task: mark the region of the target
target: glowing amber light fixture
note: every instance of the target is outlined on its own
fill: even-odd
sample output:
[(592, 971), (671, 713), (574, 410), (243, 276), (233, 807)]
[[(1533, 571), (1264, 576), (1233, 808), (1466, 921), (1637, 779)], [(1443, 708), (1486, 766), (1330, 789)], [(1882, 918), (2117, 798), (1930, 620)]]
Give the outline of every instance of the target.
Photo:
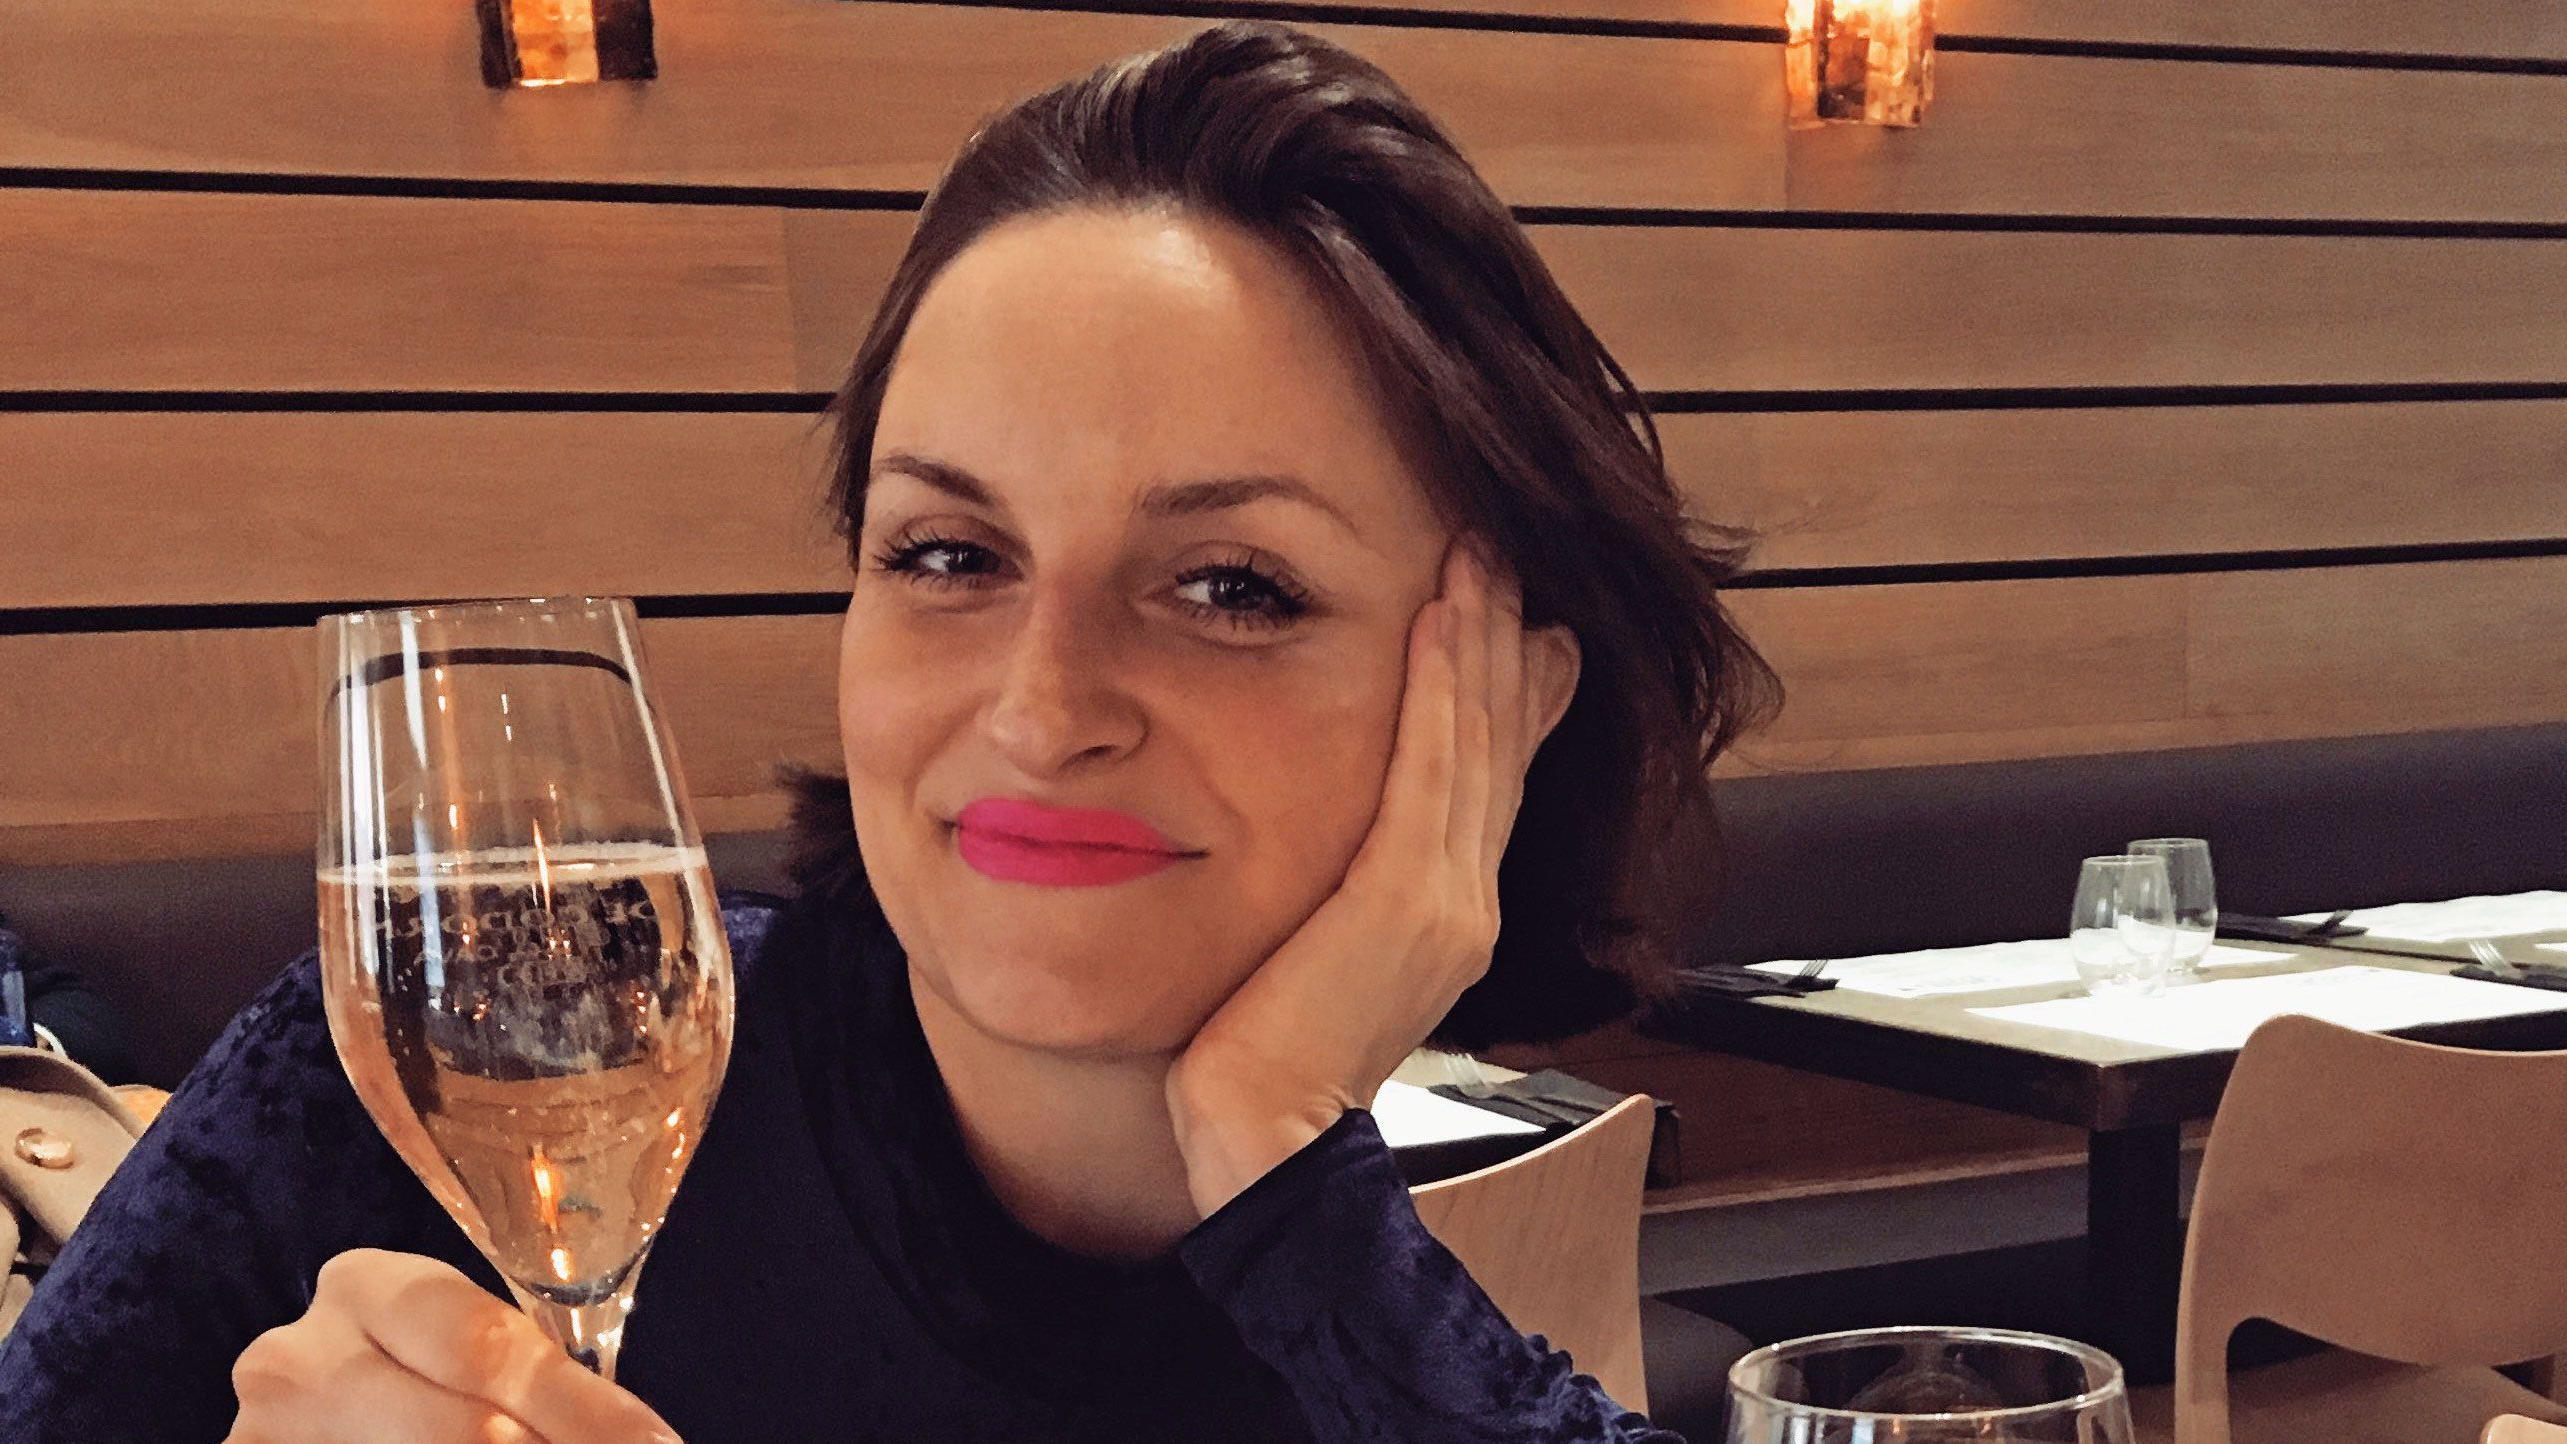
[(476, 0), (481, 26), (483, 79), (492, 87), (532, 87), (613, 79), (650, 79), (656, 74), (649, 0)]
[(1785, 56), (1790, 125), (1803, 128), (1833, 122), (1856, 122), (1892, 126), (1916, 126), (1932, 93), (1932, 0), (1785, 0), (1786, 43)]

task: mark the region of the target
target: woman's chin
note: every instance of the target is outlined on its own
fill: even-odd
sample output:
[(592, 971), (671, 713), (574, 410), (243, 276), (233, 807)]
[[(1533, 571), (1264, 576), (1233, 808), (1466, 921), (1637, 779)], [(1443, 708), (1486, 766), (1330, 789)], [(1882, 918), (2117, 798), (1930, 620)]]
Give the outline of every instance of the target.
[(1174, 999), (1146, 1000), (1147, 991), (1121, 970), (1106, 974), (1092, 968), (1051, 968), (1021, 961), (994, 975), (945, 980), (950, 1000), (977, 1032), (1017, 1047), (1081, 1057), (1124, 1057), (1173, 1054), (1181, 1050), (1211, 1009), (1209, 1004), (1189, 1007)]

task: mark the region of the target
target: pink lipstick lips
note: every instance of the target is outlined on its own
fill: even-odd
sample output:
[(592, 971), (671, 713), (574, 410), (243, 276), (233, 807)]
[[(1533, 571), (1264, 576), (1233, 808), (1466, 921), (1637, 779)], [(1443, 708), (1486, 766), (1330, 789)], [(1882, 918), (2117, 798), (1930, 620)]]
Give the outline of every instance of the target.
[(1102, 810), (1057, 808), (1019, 800), (983, 797), (962, 809), (956, 818), (958, 852), (970, 867), (995, 879), (1053, 886), (1099, 886), (1122, 882), (1156, 872), (1190, 854), (1148, 824), (1128, 814)]

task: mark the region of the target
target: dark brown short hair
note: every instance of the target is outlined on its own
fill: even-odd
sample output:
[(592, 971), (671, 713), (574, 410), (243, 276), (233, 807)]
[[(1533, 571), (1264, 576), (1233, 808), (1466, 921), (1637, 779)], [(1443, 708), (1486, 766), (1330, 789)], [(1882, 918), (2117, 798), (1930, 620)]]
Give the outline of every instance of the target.
[[(1581, 644), (1582, 675), (1566, 715), (1532, 762), (1517, 826), (1500, 869), (1501, 934), (1488, 973), (1452, 1008), (1433, 1041), (1459, 1049), (1564, 1036), (1618, 1016), (1663, 983), (1671, 958), (1663, 917), (1651, 916), (1680, 823), (1704, 835), (1709, 761), (1777, 700), (1776, 680), (1719, 603), (1717, 591), (1743, 561), (1744, 535), (1685, 518), (1643, 398), (1563, 294), (1518, 223), (1431, 119), (1381, 70), (1336, 45), (1279, 22), (1232, 22), (1053, 87), (992, 116), (965, 144), (935, 187), (835, 404), (834, 520), (851, 543), (860, 530), (875, 427), (894, 355), (929, 284), (968, 245), (1002, 221), (1071, 208), (1169, 207), (1243, 225), (1305, 269), (1358, 346), (1443, 519), (1504, 556), (1523, 583), (1527, 626), (1566, 623)], [(845, 778), (803, 773), (796, 782), (797, 857), (804, 887), (879, 916), (856, 854)]]

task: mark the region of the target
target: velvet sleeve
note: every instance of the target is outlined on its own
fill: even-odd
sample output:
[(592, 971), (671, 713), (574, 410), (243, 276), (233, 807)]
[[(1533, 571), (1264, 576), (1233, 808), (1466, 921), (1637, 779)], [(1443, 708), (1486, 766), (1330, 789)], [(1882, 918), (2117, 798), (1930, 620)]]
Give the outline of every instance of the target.
[(229, 1370), (256, 1335), (302, 1316), (321, 1262), (345, 1248), (372, 1245), (455, 1258), (471, 1251), (380, 1137), (338, 1068), (321, 1006), (314, 958), (308, 954), (284, 970), (230, 1025), (129, 1154), (37, 1287), (27, 1309), (0, 1348), (0, 1435), (15, 1444), (171, 1444), (222, 1439), (236, 1411)]
[(1620, 1405), (1539, 1335), (1522, 1336), (1418, 1218), (1404, 1182), (1369, 1112), (1354, 1110), (1201, 1223), (1179, 1246), (1179, 1256), (1207, 1296), (1233, 1319), (1245, 1343), (1288, 1381), (1317, 1444), (1416, 1444), (1420, 1441), (1497, 1441), (1518, 1444), (1684, 1444)]

